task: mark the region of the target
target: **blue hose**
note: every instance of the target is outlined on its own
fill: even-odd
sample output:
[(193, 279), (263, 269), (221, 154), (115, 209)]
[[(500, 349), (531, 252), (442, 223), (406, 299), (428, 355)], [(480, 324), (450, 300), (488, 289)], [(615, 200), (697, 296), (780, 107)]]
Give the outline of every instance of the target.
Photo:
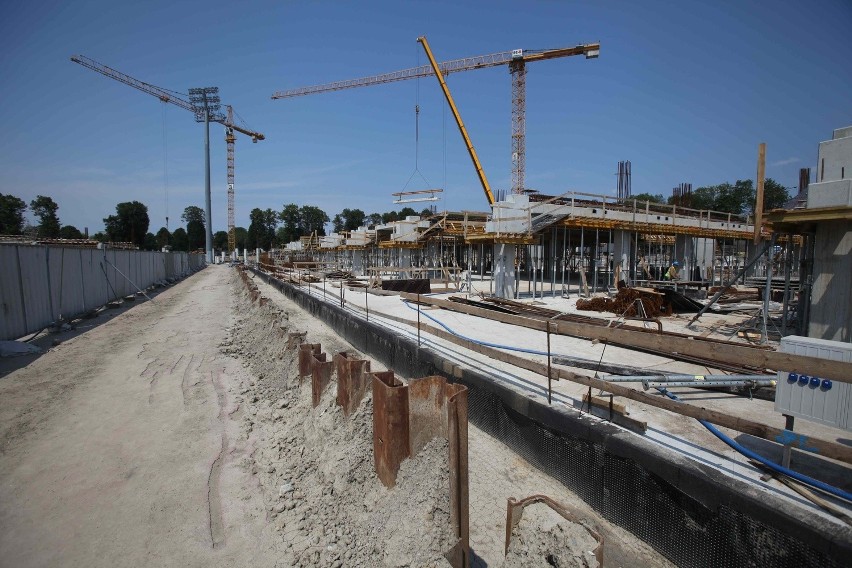
[[(847, 492), (774, 463), (736, 442), (706, 420), (698, 419), (699, 422), (719, 439), (738, 452), (746, 457), (757, 461), (770, 469), (800, 482), (811, 487), (818, 489), (841, 499), (852, 502), (852, 493)], [(673, 400), (681, 402), (679, 398), (666, 389), (658, 386), (657, 390), (662, 394)]]
[[(809, 486), (823, 491), (844, 500), (852, 502), (852, 494), (769, 461), (758, 454), (736, 442), (719, 430), (712, 424), (702, 419), (697, 419), (701, 424), (722, 441), (741, 454), (762, 464), (771, 470), (789, 477)], [(477, 340), (458, 333), (437, 319), (410, 305), (408, 301), (403, 300), (406, 306), (415, 311), (419, 311), (425, 317), (434, 322), (453, 335), (484, 346), (532, 354), (548, 356), (548, 352), (504, 345)], [(682, 402), (678, 397), (662, 387), (656, 387), (660, 393), (675, 401)]]

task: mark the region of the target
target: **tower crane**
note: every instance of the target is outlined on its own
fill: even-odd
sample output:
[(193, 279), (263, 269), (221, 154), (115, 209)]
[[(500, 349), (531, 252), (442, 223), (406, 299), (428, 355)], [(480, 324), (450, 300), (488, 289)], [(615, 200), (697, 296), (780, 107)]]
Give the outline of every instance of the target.
[[(229, 255), (235, 248), (234, 191), (234, 147), (236, 139), (235, 131), (250, 137), (253, 143), (266, 138), (263, 134), (242, 127), (234, 123), (234, 112), (231, 105), (226, 105), (226, 113), (216, 112), (210, 114), (209, 121), (224, 124), (226, 131), (225, 138), (227, 150), (227, 172), (228, 222), (228, 241)], [(165, 103), (169, 103), (194, 113), (197, 118), (200, 110), (189, 101), (182, 98), (175, 93), (142, 81), (102, 64), (82, 55), (73, 55), (72, 61), (110, 78), (114, 79), (148, 94), (155, 96)]]
[[(585, 55), (586, 59), (594, 59), (600, 55), (600, 43), (589, 43), (564, 48), (541, 50), (527, 50), (519, 49), (447, 61), (436, 64), (444, 76), (454, 73), (504, 65), (508, 65), (512, 81), (512, 189), (515, 194), (524, 192), (525, 159), (526, 63), (579, 55)], [(435, 72), (430, 64), (372, 76), (275, 92), (271, 99), (282, 99), (387, 83), (430, 76)], [(489, 196), (489, 204), (493, 203), (493, 196)], [(487, 195), (491, 192), (484, 187)]]

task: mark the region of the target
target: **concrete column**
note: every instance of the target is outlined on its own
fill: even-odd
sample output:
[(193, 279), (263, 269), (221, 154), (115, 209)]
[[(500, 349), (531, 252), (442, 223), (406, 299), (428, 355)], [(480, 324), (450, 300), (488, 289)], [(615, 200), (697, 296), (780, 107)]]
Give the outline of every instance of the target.
[(697, 238), (695, 254), (697, 266), (701, 269), (701, 274), (704, 279), (709, 280), (712, 278), (715, 259), (715, 250), (716, 244), (715, 239), (709, 238)]
[(683, 280), (692, 280), (696, 275), (691, 272), (696, 259), (696, 252), (693, 241), (694, 237), (687, 235), (676, 235), (675, 245), (676, 257), (672, 259), (680, 262), (681, 266), (681, 274), (680, 278)]
[(256, 252), (255, 261), (255, 265), (258, 266), (259, 266), (260, 262), (260, 256), (261, 250), (260, 248), (256, 248), (255, 254)]
[(493, 274), (495, 295), (500, 298), (511, 299), (515, 297), (515, 271), (516, 249), (515, 245), (509, 244), (497, 243), (494, 245), (493, 266), (492, 272)]
[(613, 231), (613, 265), (612, 270), (615, 271), (617, 266), (621, 265), (621, 280), (630, 281), (631, 267), (635, 265), (635, 259), (631, 260), (634, 249), (634, 236), (632, 232), (619, 230)]
[(247, 265), (248, 263), (248, 252), (247, 248), (244, 248), (243, 250), (244, 264)]
[(365, 270), (364, 261), (364, 251), (356, 251), (351, 251), (352, 267), (351, 273), (352, 272), (354, 276), (360, 276), (364, 275)]
[[(399, 249), (399, 265), (401, 269), (406, 269), (411, 267), (411, 253), (410, 249)], [(402, 270), (399, 274), (399, 279), (409, 279), (412, 277), (410, 272), (406, 270)]]

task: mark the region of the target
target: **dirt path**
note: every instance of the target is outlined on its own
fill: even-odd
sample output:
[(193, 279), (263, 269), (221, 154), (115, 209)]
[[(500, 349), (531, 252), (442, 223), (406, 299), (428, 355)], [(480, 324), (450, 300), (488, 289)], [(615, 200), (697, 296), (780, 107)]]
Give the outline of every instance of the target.
[(269, 524), (256, 479), (245, 467), (255, 440), (238, 436), (238, 423), (229, 417), (236, 407), (229, 390), (247, 378), (242, 364), (218, 350), (231, 321), (227, 268), (212, 266), (141, 305), (65, 343), (0, 380), (0, 566), (274, 566), (280, 541)]

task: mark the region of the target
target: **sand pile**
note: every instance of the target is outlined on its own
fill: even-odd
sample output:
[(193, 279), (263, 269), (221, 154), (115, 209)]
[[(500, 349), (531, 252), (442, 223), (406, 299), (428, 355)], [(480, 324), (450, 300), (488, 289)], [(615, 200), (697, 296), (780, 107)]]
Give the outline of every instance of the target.
[[(299, 379), (296, 350), (286, 350), (286, 332), (308, 331), (307, 341), (316, 342), (311, 329), (317, 322), (300, 321), (298, 330), (287, 314), (270, 303), (262, 307), (250, 302), (243, 283), (235, 277), (235, 322), (230, 339), (223, 342), (222, 350), (241, 359), (258, 378), (241, 386), (243, 435), (255, 438), (256, 448), (249, 463), (244, 464), (257, 476), (260, 488), (264, 493), (270, 522), (274, 523), (286, 547), (281, 566), (448, 566), (442, 555), (453, 545), (449, 521), (449, 500), (448, 445), (445, 439), (433, 439), (417, 456), (402, 463), (395, 488), (386, 489), (374, 474), (372, 448), (372, 399), (369, 391), (358, 410), (346, 419), (334, 400), (336, 384), (333, 380), (316, 409), (311, 406), (311, 378)], [(329, 356), (350, 346), (323, 343), (323, 349)], [(284, 336), (279, 338), (278, 327), (284, 328)]]

